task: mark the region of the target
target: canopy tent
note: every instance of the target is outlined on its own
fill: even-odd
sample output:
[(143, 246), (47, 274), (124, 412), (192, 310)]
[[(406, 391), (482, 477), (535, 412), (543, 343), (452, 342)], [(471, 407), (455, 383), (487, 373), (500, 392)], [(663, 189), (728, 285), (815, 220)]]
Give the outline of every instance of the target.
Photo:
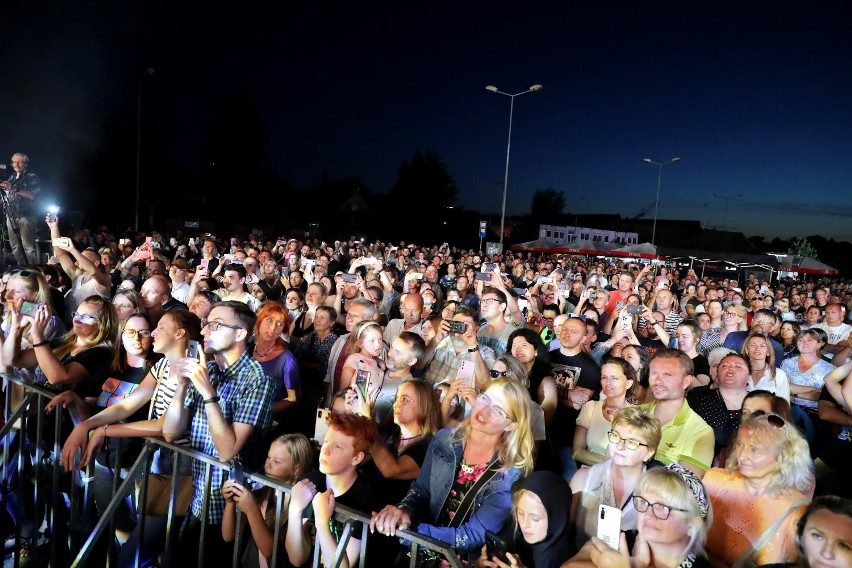
[(556, 243), (553, 239), (540, 238), (535, 240), (513, 245), (509, 248), (513, 250), (532, 252), (542, 252), (554, 254), (597, 255), (609, 255), (617, 245), (616, 243), (607, 243), (598, 241), (584, 240), (573, 241), (565, 243)]
[(555, 249), (557, 249), (564, 245), (552, 239), (544, 238), (540, 238), (535, 240), (512, 245), (510, 248), (514, 250), (529, 252), (540, 252), (551, 253), (560, 252)]
[(612, 256), (652, 259), (657, 258), (657, 246), (647, 242), (645, 243), (641, 243), (628, 245), (614, 249), (608, 253)]
[(822, 275), (837, 275), (840, 271), (828, 265), (810, 257), (801, 257), (786, 255), (778, 258), (779, 264), (778, 269), (779, 271), (800, 273)]

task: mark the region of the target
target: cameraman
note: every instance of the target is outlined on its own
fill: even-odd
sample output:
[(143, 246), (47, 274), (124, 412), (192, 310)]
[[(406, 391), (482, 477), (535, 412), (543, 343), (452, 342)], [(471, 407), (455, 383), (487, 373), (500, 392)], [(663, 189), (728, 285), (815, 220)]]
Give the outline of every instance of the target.
[[(38, 263), (36, 247), (37, 221), (34, 215), (34, 203), (40, 191), (40, 185), (39, 178), (33, 173), (28, 171), (29, 159), (24, 153), (14, 153), (11, 158), (12, 168), (14, 172), (6, 181), (0, 182), (0, 187), (4, 190), (7, 204), (6, 215), (6, 220), (12, 251), (19, 265), (34, 264)], [(19, 235), (19, 239), (12, 234)]]

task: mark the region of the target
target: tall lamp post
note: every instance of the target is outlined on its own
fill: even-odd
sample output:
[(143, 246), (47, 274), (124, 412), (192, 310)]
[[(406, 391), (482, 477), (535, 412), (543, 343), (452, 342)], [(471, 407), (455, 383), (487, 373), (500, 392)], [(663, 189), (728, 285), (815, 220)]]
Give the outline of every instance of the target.
[(658, 212), (661, 183), (661, 179), (662, 167), (664, 166), (681, 160), (681, 157), (673, 157), (672, 159), (666, 162), (656, 162), (648, 158), (644, 158), (643, 161), (650, 164), (656, 165), (659, 167), (658, 174), (658, 179), (655, 203), (655, 212), (652, 233), (651, 246), (655, 245), (655, 236)]
[(509, 165), (511, 141), (513, 110), (515, 97), (528, 93), (540, 91), (543, 87), (541, 84), (534, 84), (528, 89), (522, 92), (512, 94), (500, 91), (497, 87), (492, 85), (486, 86), (486, 90), (499, 94), (510, 97), (510, 105), (509, 126), (504, 179), (504, 184), (502, 201), (500, 230), (499, 241), (502, 250), (504, 234), (505, 216), (508, 182)]
[(714, 197), (720, 198), (725, 200), (724, 217), (724, 222), (723, 226), (727, 231), (727, 226), (728, 206), (730, 200), (736, 198), (743, 197), (744, 193), (738, 193), (730, 195), (724, 195), (716, 193), (712, 193)]
[(152, 68), (147, 68), (139, 78), (138, 83), (137, 129), (136, 171), (135, 215), (134, 220), (134, 231), (139, 232), (139, 212), (140, 190), (141, 151), (141, 136), (142, 114), (142, 98), (143, 82), (145, 77), (153, 75), (156, 71)]

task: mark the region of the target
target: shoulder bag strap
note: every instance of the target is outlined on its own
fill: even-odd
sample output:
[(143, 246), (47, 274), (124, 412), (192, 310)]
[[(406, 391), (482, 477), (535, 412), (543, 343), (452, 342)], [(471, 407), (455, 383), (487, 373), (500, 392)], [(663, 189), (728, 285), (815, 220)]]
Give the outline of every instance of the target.
[(475, 484), (466, 492), (465, 497), (456, 509), (456, 513), (448, 526), (452, 528), (457, 528), (466, 520), (473, 506), (474, 501), (477, 494), (496, 473), (500, 466), (500, 462), (496, 459), (490, 463), (488, 468), (484, 471)]
[(752, 547), (733, 563), (732, 566), (737, 566), (747, 558), (754, 559), (777, 531), (786, 519), (795, 509), (804, 504), (808, 504), (808, 500), (804, 498), (800, 498), (795, 501), (786, 512), (782, 515), (753, 543)]

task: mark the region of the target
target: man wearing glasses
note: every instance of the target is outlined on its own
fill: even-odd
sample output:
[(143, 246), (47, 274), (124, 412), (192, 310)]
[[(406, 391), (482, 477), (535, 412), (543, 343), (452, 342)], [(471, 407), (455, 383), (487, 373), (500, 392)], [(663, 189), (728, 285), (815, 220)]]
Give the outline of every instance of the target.
[[(248, 338), (252, 333), (256, 318), (250, 308), (241, 302), (228, 301), (215, 304), (207, 319), (202, 321), (202, 334), (204, 338), (204, 354), (212, 359), (205, 363), (189, 356), (178, 364), (179, 383), (165, 417), (162, 434), (169, 443), (182, 437), (189, 427), (190, 446), (224, 462), (234, 460), (253, 470), (258, 466), (257, 457), (263, 455), (260, 442), (271, 426), (273, 390), (271, 379), (247, 349)], [(189, 516), (178, 550), (187, 556), (185, 565), (197, 564), (198, 544), (202, 522), (206, 522), (205, 548), (210, 566), (223, 558), (231, 558), (231, 551), (220, 535), (225, 503), (221, 490), (228, 471), (218, 467), (211, 468), (210, 494), (205, 494), (205, 463), (193, 461), (193, 493)], [(204, 499), (208, 499), (207, 520), (201, 518)]]
[(505, 353), (508, 337), (516, 330), (520, 328), (511, 318), (507, 319), (507, 312), (513, 316), (519, 312), (516, 300), (503, 289), (496, 287), (502, 285), (499, 275), (491, 273), (491, 285), (484, 287), (480, 296), (480, 314), (485, 323), (478, 331), (477, 336), (480, 343), (493, 349), (497, 358)]

